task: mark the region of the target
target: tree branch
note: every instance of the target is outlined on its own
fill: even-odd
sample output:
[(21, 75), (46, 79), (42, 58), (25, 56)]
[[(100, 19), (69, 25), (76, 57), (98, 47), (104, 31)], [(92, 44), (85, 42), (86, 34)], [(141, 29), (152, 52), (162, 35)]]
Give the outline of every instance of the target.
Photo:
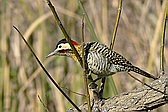
[[(164, 75), (163, 77), (162, 75), (159, 79), (155, 80), (150, 84), (149, 85), (154, 88), (165, 93), (166, 94), (163, 94), (160, 92), (153, 90), (153, 89), (146, 86), (145, 85), (132, 91), (128, 92), (121, 93), (120, 95), (109, 98), (104, 100), (105, 101), (94, 102), (93, 110), (92, 110), (93, 112), (97, 110), (105, 112), (118, 111), (139, 111), (152, 110), (157, 108), (168, 103), (168, 75)], [(84, 104), (79, 107), (82, 111), (86, 111), (87, 109), (87, 104)], [(75, 109), (71, 109), (67, 112), (76, 112), (76, 110)]]

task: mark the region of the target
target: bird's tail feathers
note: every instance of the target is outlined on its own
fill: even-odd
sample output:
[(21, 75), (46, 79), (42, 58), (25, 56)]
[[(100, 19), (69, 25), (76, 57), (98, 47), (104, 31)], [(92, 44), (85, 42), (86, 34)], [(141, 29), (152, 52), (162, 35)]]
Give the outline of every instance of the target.
[(139, 74), (149, 78), (155, 79), (153, 80), (158, 79), (156, 77), (146, 72), (135, 66), (133, 67), (131, 67), (131, 71), (132, 71)]

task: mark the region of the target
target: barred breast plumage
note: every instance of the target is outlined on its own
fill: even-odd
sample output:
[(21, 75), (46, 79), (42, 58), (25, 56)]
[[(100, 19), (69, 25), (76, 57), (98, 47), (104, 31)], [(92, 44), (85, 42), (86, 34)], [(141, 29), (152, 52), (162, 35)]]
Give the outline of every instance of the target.
[(95, 74), (96, 74), (100, 77), (106, 77), (104, 76), (112, 75), (118, 72), (128, 72), (132, 71), (147, 77), (155, 79), (155, 77), (144, 71), (137, 67), (133, 65), (125, 58), (121, 55), (114, 51), (113, 51), (106, 46), (106, 45), (98, 43), (99, 42), (90, 42), (86, 44), (84, 48), (85, 48), (86, 60), (88, 65), (88, 69), (94, 73)]

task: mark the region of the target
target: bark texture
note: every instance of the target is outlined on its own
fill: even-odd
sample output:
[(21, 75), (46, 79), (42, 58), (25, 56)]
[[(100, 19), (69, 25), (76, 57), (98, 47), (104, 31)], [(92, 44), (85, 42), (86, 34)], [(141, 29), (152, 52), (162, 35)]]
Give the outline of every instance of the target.
[[(94, 104), (92, 110), (94, 112), (105, 112), (124, 111), (146, 111), (155, 109), (159, 107), (168, 103), (168, 75), (163, 75), (165, 76), (161, 76), (159, 79), (155, 80), (149, 84), (152, 87), (145, 86), (145, 85), (134, 90), (133, 91), (121, 93), (120, 95), (116, 96), (100, 101), (94, 102)], [(83, 111), (81, 112), (87, 112), (87, 104), (84, 104), (78, 107)], [(74, 109), (69, 109), (68, 112), (76, 112), (76, 110)]]

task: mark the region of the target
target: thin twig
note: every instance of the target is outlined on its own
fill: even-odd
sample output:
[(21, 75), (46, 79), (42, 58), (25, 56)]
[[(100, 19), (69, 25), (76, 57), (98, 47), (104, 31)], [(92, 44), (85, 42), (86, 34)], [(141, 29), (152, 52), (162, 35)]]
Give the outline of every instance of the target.
[(165, 10), (165, 15), (163, 25), (162, 35), (161, 42), (160, 55), (160, 69), (162, 74), (164, 74), (165, 70), (164, 69), (164, 53), (165, 39), (166, 28), (167, 16), (166, 12)]
[(87, 72), (86, 74), (87, 68), (86, 70), (85, 56), (84, 46), (85, 42), (84, 38), (85, 34), (84, 36), (84, 29), (85, 31), (84, 27), (85, 29), (84, 18), (85, 15), (83, 15), (82, 22), (82, 54), (83, 68), (83, 72), (84, 78), (85, 88), (87, 96), (88, 110), (88, 112), (91, 112), (91, 106), (90, 97), (88, 85)]
[(85, 97), (87, 96), (84, 94), (73, 91), (65, 87), (60, 87), (64, 89), (65, 89), (70, 92), (75, 94), (78, 95)]
[(83, 63), (82, 65), (82, 59), (79, 54), (75, 47), (73, 45), (71, 41), (71, 39), (67, 32), (66, 31), (62, 23), (61, 24), (61, 20), (60, 20), (58, 15), (55, 9), (50, 0), (47, 0), (49, 6), (55, 18), (56, 22), (60, 28), (65, 37), (70, 45), (70, 46), (72, 49), (79, 62), (82, 67)]
[(165, 95), (165, 93), (159, 90), (152, 87), (144, 82), (143, 82), (137, 78), (132, 75), (132, 74), (128, 72), (129, 75), (136, 80), (142, 84), (154, 90), (155, 91), (159, 92)]
[(52, 77), (46, 69), (39, 59), (36, 55), (31, 47), (25, 39), (22, 34), (18, 29), (17, 27), (13, 26), (17, 32), (18, 32), (25, 43), (35, 58), (40, 66), (43, 70), (47, 76), (58, 90), (59, 90), (66, 99), (79, 111), (80, 111), (80, 110), (74, 102), (70, 99), (68, 95), (66, 95), (66, 93), (61, 89), (57, 83)]
[(121, 13), (122, 7), (122, 0), (120, 0), (119, 4), (117, 17), (116, 22), (114, 28), (112, 37), (111, 41), (110, 48), (113, 49), (115, 40), (116, 38), (117, 31), (119, 23)]
[(48, 107), (47, 109), (47, 104), (46, 106), (38, 94), (38, 98), (47, 112), (49, 112)]

